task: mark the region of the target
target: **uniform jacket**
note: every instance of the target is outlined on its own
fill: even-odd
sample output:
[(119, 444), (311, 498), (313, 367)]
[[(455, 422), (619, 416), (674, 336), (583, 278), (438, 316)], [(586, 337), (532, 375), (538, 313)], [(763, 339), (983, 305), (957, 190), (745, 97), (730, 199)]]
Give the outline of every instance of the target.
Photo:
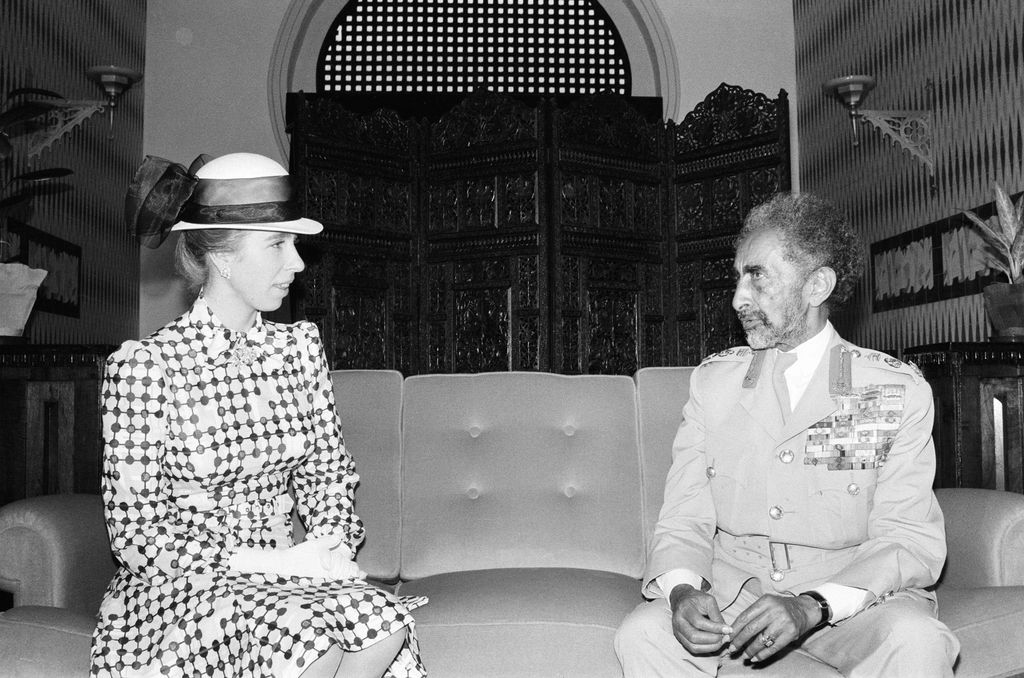
[(854, 346), (835, 335), (803, 396), (792, 413), (782, 410), (772, 376), (777, 349), (733, 348), (707, 358), (691, 375), (690, 395), (672, 448), (673, 460), (666, 482), (665, 499), (655, 531), (643, 584), (646, 594), (656, 594), (656, 577), (672, 569), (686, 568), (707, 580), (723, 608), (751, 578), (760, 581), (764, 591), (800, 593), (826, 581), (869, 590), (876, 600), (898, 590), (923, 588), (935, 583), (946, 556), (943, 516), (932, 491), (936, 459), (932, 440), (933, 406), (931, 390), (916, 368), (882, 353)]

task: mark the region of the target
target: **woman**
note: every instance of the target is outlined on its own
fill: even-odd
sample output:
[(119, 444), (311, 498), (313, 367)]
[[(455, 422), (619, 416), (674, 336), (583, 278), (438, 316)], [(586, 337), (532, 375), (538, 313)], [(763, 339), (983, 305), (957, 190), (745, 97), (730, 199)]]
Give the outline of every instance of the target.
[[(277, 309), (304, 265), (295, 248), (296, 236), (322, 231), (320, 223), (299, 217), (284, 168), (264, 156), (237, 152), (188, 169), (149, 157), (136, 175), (127, 200), (129, 218), (145, 244), (157, 245), (168, 228), (181, 232), (176, 248), (176, 266), (199, 295), (189, 312), (142, 341), (127, 341), (109, 358), (102, 393), (105, 448), (102, 483), (108, 532), (119, 567), (102, 602), (92, 650), (93, 676), (382, 676), (424, 676), (409, 612), (425, 599), (400, 599), (365, 582), (353, 559), (364, 530), (353, 510), (353, 491), (358, 479), (338, 428), (331, 384), (316, 325), (306, 322), (289, 325), (262, 320), (261, 313)], [(291, 517), (293, 505), (307, 532), (305, 542), (294, 544)]]

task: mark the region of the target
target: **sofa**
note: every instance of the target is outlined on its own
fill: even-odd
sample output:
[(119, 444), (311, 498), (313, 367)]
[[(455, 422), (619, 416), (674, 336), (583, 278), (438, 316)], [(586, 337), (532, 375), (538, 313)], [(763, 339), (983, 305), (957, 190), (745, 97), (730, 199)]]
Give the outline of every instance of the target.
[[(368, 534), (357, 560), (371, 578), (403, 594), (428, 596), (431, 602), (414, 613), (424, 661), (432, 677), (620, 677), (611, 642), (620, 620), (640, 601), (639, 579), (670, 460), (671, 443), (687, 393), (690, 367), (641, 369), (634, 377), (532, 373), (403, 376), (393, 371), (336, 371), (332, 376), (346, 441), (362, 478), (355, 500)], [(0, 673), (4, 676), (86, 676), (93, 617), (113, 569), (98, 496), (38, 496), (0, 508), (0, 589), (12, 592), (15, 607), (0, 614)], [(991, 490), (947, 489), (936, 491), (946, 517), (950, 557), (939, 585), (940, 617), (955, 631), (963, 645), (956, 676), (1005, 676), (1024, 673), (1024, 496)], [(800, 654), (791, 653), (759, 670), (737, 667), (740, 673), (787, 676), (797, 673)]]

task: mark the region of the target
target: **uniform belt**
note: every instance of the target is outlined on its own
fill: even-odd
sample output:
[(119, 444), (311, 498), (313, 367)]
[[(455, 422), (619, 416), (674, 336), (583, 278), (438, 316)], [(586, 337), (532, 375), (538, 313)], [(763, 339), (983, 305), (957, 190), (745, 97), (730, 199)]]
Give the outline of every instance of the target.
[(773, 570), (785, 571), (831, 558), (844, 549), (839, 550), (815, 547), (802, 544), (774, 541), (764, 535), (734, 535), (719, 529), (716, 537), (720, 546), (736, 558), (742, 561), (757, 565), (770, 565)]

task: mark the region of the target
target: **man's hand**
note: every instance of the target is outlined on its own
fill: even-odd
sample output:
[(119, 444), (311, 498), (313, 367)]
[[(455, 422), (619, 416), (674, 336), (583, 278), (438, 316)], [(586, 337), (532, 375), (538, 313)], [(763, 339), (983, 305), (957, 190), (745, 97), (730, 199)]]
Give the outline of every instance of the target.
[(784, 596), (767, 594), (762, 596), (736, 618), (733, 625), (734, 630), (733, 641), (730, 648), (733, 653), (742, 649), (752, 661), (757, 662), (767, 659), (793, 642), (815, 627), (821, 615), (818, 603), (807, 596)]
[(720, 650), (725, 643), (729, 642), (732, 628), (725, 624), (717, 603), (712, 596), (697, 589), (688, 584), (680, 584), (673, 588), (669, 597), (669, 602), (672, 612), (672, 623), (674, 636), (687, 651), (694, 655), (714, 653)]

